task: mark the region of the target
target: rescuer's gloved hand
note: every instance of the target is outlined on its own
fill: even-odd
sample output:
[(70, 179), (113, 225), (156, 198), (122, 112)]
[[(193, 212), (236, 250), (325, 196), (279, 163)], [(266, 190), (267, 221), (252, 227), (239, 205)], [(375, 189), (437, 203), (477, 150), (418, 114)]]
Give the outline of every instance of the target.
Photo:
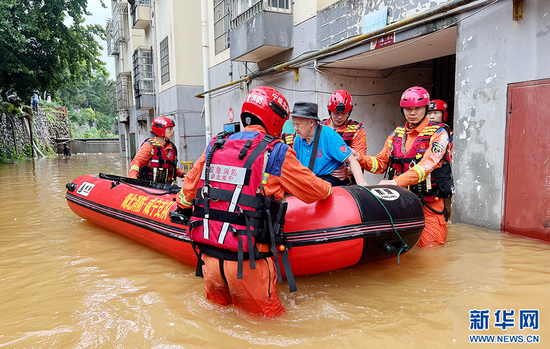
[(188, 225), (188, 222), (192, 214), (192, 208), (182, 208), (178, 206), (178, 208), (177, 209), (170, 212), (169, 215), (171, 222), (184, 225)]

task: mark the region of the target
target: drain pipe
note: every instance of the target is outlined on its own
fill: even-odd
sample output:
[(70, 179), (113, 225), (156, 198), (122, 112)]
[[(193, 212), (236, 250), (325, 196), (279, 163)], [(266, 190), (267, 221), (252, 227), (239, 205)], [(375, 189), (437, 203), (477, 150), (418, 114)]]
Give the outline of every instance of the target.
[[(209, 68), (208, 64), (209, 58), (208, 44), (207, 19), (208, 14), (207, 5), (207, 0), (201, 0), (201, 19), (202, 39), (203, 71), (203, 82), (205, 91), (210, 89), (209, 76)], [(207, 146), (212, 138), (211, 123), (210, 98), (209, 93), (204, 96), (205, 131), (205, 141)]]
[[(282, 71), (294, 69), (298, 65), (316, 59), (350, 49), (363, 44), (366, 40), (370, 40), (374, 37), (379, 36), (402, 29), (405, 27), (409, 28), (415, 25), (420, 25), (422, 21), (462, 6), (468, 5), (475, 2), (479, 2), (479, 0), (455, 0), (436, 7), (409, 18), (404, 19), (376, 30), (345, 40), (335, 45), (327, 47), (268, 69), (255, 73), (250, 74), (246, 77), (212, 89), (208, 89), (196, 95), (197, 98), (207, 98), (210, 93), (235, 84)], [(480, 3), (485, 3), (490, 1), (486, 0)]]

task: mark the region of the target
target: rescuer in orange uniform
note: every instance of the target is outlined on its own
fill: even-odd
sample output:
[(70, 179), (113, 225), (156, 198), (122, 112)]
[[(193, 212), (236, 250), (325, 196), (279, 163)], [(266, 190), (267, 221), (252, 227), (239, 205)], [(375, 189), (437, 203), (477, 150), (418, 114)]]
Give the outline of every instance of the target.
[(171, 141), (174, 135), (174, 129), (175, 123), (170, 119), (166, 117), (156, 117), (152, 123), (152, 132), (157, 136), (145, 140), (142, 144), (138, 152), (132, 161), (128, 177), (146, 180), (156, 183), (173, 183), (176, 177), (183, 177), (184, 172), (177, 167), (177, 148)]
[[(337, 90), (331, 94), (327, 106), (329, 118), (322, 121), (322, 124), (330, 127), (339, 134), (347, 145), (358, 153), (366, 156), (367, 152), (366, 136), (364, 127), (362, 123), (352, 120), (350, 116), (353, 109), (353, 101), (351, 95), (345, 90)], [(356, 184), (349, 166), (342, 166), (331, 174), (341, 180), (348, 178), (348, 184)]]
[(419, 241), (419, 247), (432, 247), (446, 242), (447, 234), (447, 228), (444, 216), (445, 211), (444, 198), (451, 194), (454, 189), (452, 182), (452, 176), (448, 154), (448, 147), (449, 141), (448, 126), (442, 123), (430, 122), (427, 116), (430, 101), (428, 92), (423, 87), (411, 87), (403, 93), (400, 104), (402, 113), (406, 119), (406, 124), (397, 128), (389, 135), (381, 152), (374, 157), (356, 154), (360, 163), (365, 170), (378, 174), (387, 172), (390, 180), (383, 180), (378, 184), (385, 185), (396, 185), (408, 188), (416, 194), (424, 204), (425, 220), (425, 227)]
[[(430, 101), (428, 116), (430, 122), (444, 123), (447, 124), (448, 120), (448, 106), (446, 102), (439, 99), (435, 99)], [(453, 137), (453, 133), (452, 129), (449, 133), (449, 148), (448, 152), (449, 158), (452, 164)]]
[(281, 133), (284, 122), (288, 120), (289, 108), (287, 101), (278, 91), (262, 85), (251, 90), (242, 105), (241, 120), (245, 127), (244, 131), (234, 134), (221, 133), (216, 136), (186, 176), (180, 193), (177, 197), (178, 210), (171, 213), (173, 220), (189, 225), (188, 234), (201, 253), (196, 275), (203, 273), (207, 299), (222, 305), (232, 304), (249, 313), (270, 317), (284, 313), (285, 309), (280, 303), (276, 285), (279, 271), (271, 256), (280, 260), (283, 265), (292, 290), (292, 280), (286, 267), (288, 260), (280, 227), (284, 222), (286, 207), (284, 196), (285, 191), (309, 204), (327, 197), (333, 192), (329, 183), (317, 177), (297, 160), (294, 150), (277, 138)]

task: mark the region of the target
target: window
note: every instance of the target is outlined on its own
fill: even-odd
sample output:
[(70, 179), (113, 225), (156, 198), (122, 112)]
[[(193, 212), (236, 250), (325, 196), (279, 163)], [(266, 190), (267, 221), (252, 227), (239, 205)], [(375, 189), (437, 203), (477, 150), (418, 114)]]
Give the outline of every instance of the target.
[(128, 110), (133, 103), (130, 103), (131, 91), (131, 73), (121, 73), (117, 78), (117, 89), (116, 87), (117, 104), (118, 110)]
[(160, 42), (160, 56), (161, 84), (163, 84), (169, 81), (170, 81), (169, 58), (169, 54), (168, 37), (165, 38), (165, 39)]
[(214, 0), (214, 25), (215, 47), (215, 55), (221, 52), (229, 47), (229, 4), (230, 0)]
[(148, 94), (153, 94), (153, 71), (152, 50), (149, 48), (139, 48), (134, 51), (133, 58), (133, 64), (134, 90), (136, 97), (141, 95)]
[(118, 111), (117, 100), (117, 96), (116, 91), (117, 87), (117, 83), (118, 82), (114, 81), (110, 83), (110, 105), (111, 113), (117, 112)]
[(119, 47), (115, 42), (114, 38), (113, 37), (113, 22), (110, 20), (107, 21), (106, 29), (106, 33), (107, 51), (108, 55), (111, 56), (119, 55)]
[(266, 9), (268, 10), (282, 12), (290, 12), (291, 9), (290, 4), (290, 0), (267, 0), (267, 5)]
[(128, 10), (127, 3), (126, 2), (122, 3), (117, 3), (116, 6), (115, 16), (113, 22), (113, 39), (115, 44), (122, 45), (126, 43), (128, 39), (129, 31), (128, 14)]
[(130, 2), (130, 13), (132, 17), (132, 22), (133, 26), (135, 26), (137, 22), (138, 18), (138, 16), (136, 12), (137, 7), (140, 6), (145, 6), (149, 7), (150, 5), (150, 0), (135, 0), (132, 2)]
[(230, 28), (233, 29), (238, 27), (251, 18), (252, 18), (257, 14), (265, 11), (280, 12), (291, 13), (291, 0), (231, 0), (231, 15)]

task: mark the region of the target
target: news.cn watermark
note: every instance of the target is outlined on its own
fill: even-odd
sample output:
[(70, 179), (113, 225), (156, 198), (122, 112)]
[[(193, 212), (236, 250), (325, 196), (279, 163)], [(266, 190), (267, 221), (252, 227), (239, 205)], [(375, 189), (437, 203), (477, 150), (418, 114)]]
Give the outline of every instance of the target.
[[(535, 331), (539, 330), (539, 310), (529, 309), (521, 309), (517, 312), (513, 309), (509, 310), (505, 309), (499, 309), (492, 313), (488, 309), (482, 310), (473, 309), (469, 311), (469, 329), (472, 331), (487, 331), (494, 329), (505, 331), (512, 329), (522, 331)], [(529, 333), (508, 333), (504, 334), (501, 332), (497, 334), (490, 333), (470, 334), (469, 339), (470, 343), (540, 343), (540, 335)]]

